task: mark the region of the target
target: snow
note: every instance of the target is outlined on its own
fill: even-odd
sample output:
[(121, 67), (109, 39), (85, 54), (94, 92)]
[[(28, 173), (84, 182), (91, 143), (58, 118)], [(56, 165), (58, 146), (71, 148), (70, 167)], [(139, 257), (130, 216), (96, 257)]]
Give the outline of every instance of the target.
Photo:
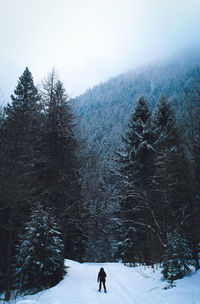
[[(16, 301), (11, 301), (10, 304), (95, 304), (200, 304), (200, 271), (194, 273), (194, 272), (182, 279), (176, 281), (176, 287), (165, 290), (164, 287), (168, 284), (162, 277), (161, 271), (160, 269), (153, 271), (153, 268), (141, 266), (131, 268), (119, 263), (85, 263), (81, 264), (70, 260), (66, 260), (66, 266), (69, 266), (68, 271), (65, 277), (59, 284), (54, 287), (36, 294), (22, 297), (18, 297)], [(107, 274), (106, 286), (109, 293), (99, 292), (98, 291), (97, 277), (100, 266), (104, 268)]]

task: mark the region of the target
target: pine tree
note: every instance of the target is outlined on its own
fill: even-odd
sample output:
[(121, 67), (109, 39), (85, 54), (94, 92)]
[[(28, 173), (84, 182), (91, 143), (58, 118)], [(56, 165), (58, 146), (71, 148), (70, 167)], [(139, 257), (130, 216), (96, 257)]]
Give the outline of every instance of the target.
[(64, 247), (59, 225), (57, 224), (56, 219), (49, 210), (45, 211), (43, 207), (39, 204), (33, 208), (30, 220), (26, 225), (23, 233), (20, 237), (17, 255), (16, 258), (16, 268), (17, 270), (15, 276), (16, 282), (15, 284), (20, 293), (27, 292), (25, 293), (34, 292), (46, 288), (51, 287), (58, 283), (62, 279), (65, 272), (64, 269)]
[(9, 301), (12, 283), (11, 279), (12, 273), (12, 262), (14, 254), (14, 246), (18, 230), (21, 224), (21, 219), (28, 215), (30, 207), (30, 203), (34, 189), (32, 186), (32, 180), (35, 174), (34, 166), (36, 162), (37, 140), (37, 133), (40, 123), (40, 109), (39, 102), (40, 98), (37, 90), (34, 84), (32, 75), (27, 67), (19, 80), (18, 84), (12, 96), (12, 103), (5, 106), (5, 114), (1, 126), (1, 167), (2, 181), (0, 190), (1, 192), (0, 198), (2, 207), (0, 216), (3, 218), (1, 233), (1, 237), (4, 241), (4, 251), (6, 263), (4, 277), (4, 289), (6, 292), (5, 299)]
[(156, 198), (156, 200), (160, 203), (157, 205), (160, 216), (159, 222), (163, 233), (170, 227), (172, 232), (177, 226), (181, 227), (187, 217), (186, 210), (191, 199), (190, 194), (190, 190), (188, 181), (190, 180), (188, 161), (183, 146), (180, 132), (177, 123), (174, 112), (170, 105), (167, 101), (165, 97), (161, 95), (156, 105), (153, 117), (153, 127), (155, 138), (154, 147), (156, 151), (154, 183)]
[[(3, 212), (0, 212), (0, 224), (1, 222), (0, 229), (0, 240), (1, 238), (0, 247), (0, 292), (3, 292), (4, 288), (3, 281), (6, 270), (5, 269), (5, 255), (6, 257), (5, 250), (6, 238), (6, 234), (2, 227), (4, 223), (3, 220), (5, 213), (3, 215)], [(0, 107), (0, 134), (2, 134), (2, 128), (4, 121), (4, 111), (3, 107)], [(1, 195), (3, 194), (2, 187), (4, 179), (4, 175), (2, 170), (0, 170), (0, 191)], [(0, 136), (0, 163), (1, 169), (3, 165), (2, 160), (2, 136)]]
[(36, 144), (35, 141), (37, 135), (39, 114), (40, 112), (40, 107), (39, 103), (40, 97), (38, 93), (37, 89), (34, 84), (32, 75), (27, 67), (24, 72), (20, 78), (17, 86), (15, 90), (13, 95), (11, 95), (12, 102), (11, 106), (9, 103), (6, 109), (6, 115), (5, 126), (7, 134), (7, 138), (12, 144), (13, 148), (11, 151), (16, 159), (20, 159), (20, 157), (27, 157), (30, 155), (27, 153), (34, 153), (34, 149)]
[(166, 231), (170, 229), (172, 231), (178, 227), (183, 231), (188, 219), (188, 215), (189, 203), (191, 199), (188, 182), (186, 182), (190, 179), (188, 161), (183, 146), (173, 110), (163, 95), (160, 95), (152, 117), (143, 99), (139, 99), (129, 124), (129, 129), (124, 139), (125, 147), (119, 155), (121, 163), (119, 174), (121, 181), (121, 207), (125, 234), (132, 225), (136, 229), (135, 240), (137, 251), (142, 259), (149, 263), (161, 260), (162, 252), (165, 246), (166, 236)]
[(38, 172), (38, 186), (37, 191), (40, 199), (54, 209), (57, 217), (61, 222), (65, 243), (65, 257), (82, 260), (87, 237), (84, 228), (84, 208), (81, 196), (81, 190), (79, 173), (80, 167), (80, 163), (78, 157), (78, 142), (75, 136), (75, 119), (71, 109), (69, 98), (65, 91), (63, 84), (56, 77), (53, 71), (49, 76), (47, 80), (43, 83), (42, 94), (43, 107), (44, 111), (41, 142), (40, 149), (40, 162)]
[(152, 165), (154, 157), (153, 136), (151, 129), (151, 113), (148, 107), (147, 101), (142, 97), (140, 97), (132, 114), (130, 120), (127, 133), (123, 138), (124, 148), (118, 153), (120, 166), (119, 173), (120, 180), (121, 206), (122, 218), (124, 233), (125, 235), (131, 226), (137, 230), (136, 238), (137, 242), (135, 246), (138, 248), (138, 259), (150, 260), (150, 244), (149, 240), (151, 227), (151, 220), (152, 216), (151, 211), (151, 197), (150, 193), (153, 168)]
[(185, 108), (184, 115), (180, 115), (179, 119), (181, 126), (184, 131), (183, 138), (184, 136), (184, 145), (187, 152), (190, 163), (191, 178), (190, 178), (189, 182), (191, 189), (191, 194), (192, 198), (188, 207), (188, 220), (185, 226), (189, 240), (190, 240), (194, 258), (196, 262), (196, 269), (200, 269), (199, 258), (200, 249), (198, 245), (200, 241), (200, 224), (199, 220), (200, 214), (199, 200), (200, 194), (200, 136), (200, 87), (199, 77), (200, 73), (198, 69), (197, 71), (198, 81), (194, 86), (189, 87), (189, 89), (185, 91), (184, 102)]
[[(151, 171), (150, 159), (149, 155), (151, 155), (153, 150), (152, 145), (152, 136), (150, 128), (150, 120), (151, 114), (146, 100), (142, 97), (140, 97), (137, 103), (133, 113), (131, 116), (126, 136), (122, 137), (125, 144), (125, 155), (123, 152), (121, 155), (124, 166), (121, 168), (122, 174), (123, 171), (131, 183), (134, 180), (134, 185), (139, 186), (142, 182), (142, 186), (148, 185), (148, 177), (150, 177), (147, 172)], [(133, 176), (132, 171), (136, 171)], [(146, 177), (144, 180), (144, 175)]]
[(162, 272), (165, 278), (167, 278), (170, 283), (172, 284), (174, 280), (181, 278), (185, 275), (186, 271), (190, 271), (190, 266), (194, 266), (194, 261), (192, 256), (192, 252), (189, 246), (187, 239), (185, 238), (175, 231), (172, 233), (168, 233), (167, 238), (167, 243), (163, 258), (163, 270)]

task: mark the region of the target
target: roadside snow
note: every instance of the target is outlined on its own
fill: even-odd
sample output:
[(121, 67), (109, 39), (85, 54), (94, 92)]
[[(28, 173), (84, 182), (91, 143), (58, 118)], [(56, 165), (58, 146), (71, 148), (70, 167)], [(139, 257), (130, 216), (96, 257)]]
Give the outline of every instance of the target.
[[(162, 280), (162, 276), (159, 269), (154, 272), (152, 268), (142, 267), (129, 268), (120, 263), (106, 263), (102, 264), (92, 263), (87, 263), (81, 264), (70, 260), (66, 260), (66, 265), (69, 266), (68, 273), (65, 277), (59, 284), (52, 288), (36, 294), (19, 298), (15, 301), (12, 301), (11, 304), (93, 304), (200, 304), (200, 271), (182, 279), (176, 281), (176, 287), (166, 290), (162, 289), (167, 285), (166, 281)], [(106, 284), (108, 293), (98, 292), (97, 275), (100, 267), (104, 267), (107, 274), (107, 279)]]

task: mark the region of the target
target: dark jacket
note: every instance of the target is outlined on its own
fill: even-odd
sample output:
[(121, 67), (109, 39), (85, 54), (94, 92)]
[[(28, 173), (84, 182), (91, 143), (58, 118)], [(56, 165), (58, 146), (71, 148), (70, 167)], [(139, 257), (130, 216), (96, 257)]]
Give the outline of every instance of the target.
[(103, 268), (101, 268), (98, 274), (98, 278), (97, 281), (99, 282), (100, 281), (105, 282), (106, 274)]

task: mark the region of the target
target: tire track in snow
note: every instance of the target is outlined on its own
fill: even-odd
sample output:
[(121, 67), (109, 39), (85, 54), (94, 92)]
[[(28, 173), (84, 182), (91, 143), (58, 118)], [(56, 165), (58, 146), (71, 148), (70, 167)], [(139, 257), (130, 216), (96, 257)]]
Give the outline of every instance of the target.
[(120, 293), (121, 295), (122, 296), (117, 297), (121, 299), (123, 298), (123, 304), (140, 304), (136, 299), (129, 295), (130, 293), (130, 291), (122, 280), (121, 277), (121, 275), (119, 275), (118, 270), (117, 270), (112, 267), (107, 266), (107, 272), (112, 281), (112, 287), (113, 285), (117, 287), (113, 289), (116, 290), (116, 295)]
[(156, 280), (154, 278), (146, 274), (141, 270), (134, 269), (134, 271), (135, 271), (145, 278), (148, 279)]
[[(130, 296), (129, 297), (130, 303), (134, 304), (148, 304), (149, 302), (149, 292), (160, 287), (155, 286), (151, 288), (153, 289), (151, 290), (143, 288), (143, 284), (139, 289), (134, 289), (133, 284), (132, 286), (133, 283), (130, 284), (130, 281), (125, 281), (122, 279), (123, 275), (119, 274), (119, 273), (116, 268), (114, 269), (109, 269), (109, 266), (108, 268), (112, 273), (109, 274), (112, 278), (114, 275), (114, 279), (113, 279), (124, 291), (127, 295), (132, 295)], [(143, 277), (146, 279), (152, 279), (152, 281), (155, 281), (155, 279), (151, 276), (147, 274), (146, 274), (141, 270), (137, 270), (133, 268), (130, 270), (133, 270), (139, 274), (139, 277)], [(154, 297), (158, 298), (160, 304), (168, 304), (159, 297), (154, 295)], [(138, 278), (133, 275), (133, 278), (136, 279)], [(125, 300), (122, 304), (126, 304)], [(134, 291), (134, 296), (133, 294)]]

